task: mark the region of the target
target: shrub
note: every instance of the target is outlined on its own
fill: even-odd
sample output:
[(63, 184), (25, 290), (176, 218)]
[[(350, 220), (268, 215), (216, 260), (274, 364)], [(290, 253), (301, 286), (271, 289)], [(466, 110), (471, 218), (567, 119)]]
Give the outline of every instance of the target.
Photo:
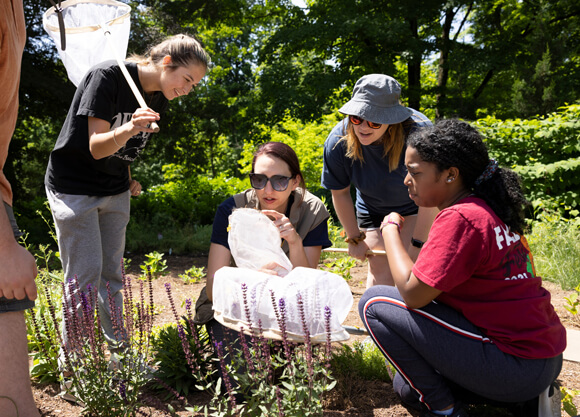
[(157, 367), (154, 374), (155, 380), (152, 387), (158, 390), (167, 391), (168, 386), (175, 390), (166, 392), (165, 400), (176, 394), (187, 396), (189, 392), (195, 390), (200, 383), (189, 366), (181, 342), (179, 331), (179, 326), (184, 330), (186, 339), (195, 361), (201, 367), (200, 374), (207, 374), (211, 368), (210, 358), (211, 350), (210, 338), (205, 329), (200, 327), (196, 328), (202, 350), (197, 350), (193, 336), (193, 330), (188, 321), (180, 320), (179, 324), (171, 323), (154, 329), (151, 343), (153, 360)]

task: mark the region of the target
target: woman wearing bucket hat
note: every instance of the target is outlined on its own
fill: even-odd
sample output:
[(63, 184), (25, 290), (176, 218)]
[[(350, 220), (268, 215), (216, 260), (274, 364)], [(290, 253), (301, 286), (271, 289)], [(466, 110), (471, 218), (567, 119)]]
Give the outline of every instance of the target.
[[(406, 172), (403, 159), (406, 139), (409, 134), (419, 128), (432, 125), (428, 118), (416, 110), (402, 106), (400, 102), (401, 86), (394, 78), (381, 74), (368, 74), (358, 80), (353, 90), (352, 98), (339, 111), (348, 116), (334, 127), (324, 144), (324, 162), (321, 185), (331, 190), (334, 208), (345, 231), (349, 254), (357, 259), (365, 260), (367, 250), (385, 250), (380, 230), (382, 221), (387, 214), (394, 211), (402, 214), (406, 220), (401, 229), (401, 237), (414, 260), (427, 237), (429, 229), (436, 214), (437, 209), (423, 208), (419, 209), (409, 196), (407, 188), (403, 182)], [(367, 281), (367, 288), (377, 284), (394, 285), (386, 256), (368, 256), (369, 266)], [(351, 184), (356, 188), (356, 202), (353, 203), (350, 192)]]

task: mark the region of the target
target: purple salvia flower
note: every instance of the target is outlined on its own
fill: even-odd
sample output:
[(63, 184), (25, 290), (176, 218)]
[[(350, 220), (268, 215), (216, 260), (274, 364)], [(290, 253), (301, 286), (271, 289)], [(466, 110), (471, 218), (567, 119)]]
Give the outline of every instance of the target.
[(192, 353), (191, 352), (186, 334), (182, 325), (178, 323), (177, 327), (179, 336), (181, 340), (182, 348), (185, 354), (187, 363), (192, 371), (199, 372), (200, 368)]
[(149, 315), (147, 323), (147, 333), (150, 333), (152, 329), (153, 325), (154, 313), (154, 303), (153, 292), (152, 277), (150, 273), (148, 276), (149, 304)]
[(241, 285), (243, 302), (244, 307), (244, 311), (246, 319), (247, 322), (251, 325), (252, 320), (251, 319), (251, 314), (248, 306), (247, 291), (248, 289), (246, 283), (242, 283)]
[(308, 370), (309, 380), (311, 386), (313, 382), (313, 364), (312, 347), (308, 325), (305, 318), (304, 306), (302, 297), (301, 293), (297, 293), (297, 304), (299, 315), (301, 322), (304, 334), (304, 342), (306, 353), (306, 359)]
[(122, 379), (119, 384), (119, 392), (121, 397), (125, 403), (127, 402), (126, 393), (126, 386), (124, 381)]
[(222, 346), (222, 342), (216, 342), (215, 347), (219, 360), (222, 373), (223, 380), (225, 385), (229, 400), (231, 409), (234, 410), (236, 409), (236, 400), (233, 394), (232, 384), (228, 374), (223, 351)]
[(326, 367), (330, 369), (331, 349), (331, 320), (332, 312), (329, 306), (325, 306), (324, 311), (325, 322), (326, 340), (326, 351), (325, 349), (326, 357)]
[(276, 398), (278, 409), (278, 416), (280, 417), (284, 417), (285, 413), (284, 415), (282, 400), (282, 395), (279, 387), (277, 385), (276, 390)]
[(165, 286), (168, 297), (174, 317), (177, 322), (181, 321), (180, 320), (179, 316), (178, 316), (171, 290), (171, 286), (170, 283), (166, 283)]
[(258, 331), (259, 351), (261, 355), (262, 359), (263, 366), (262, 371), (266, 374), (269, 381), (272, 381), (273, 373), (271, 363), (271, 358), (270, 354), (271, 354), (266, 338), (264, 338), (262, 324), (261, 320), (258, 320)]
[(249, 371), (253, 378), (254, 380), (256, 377), (254, 373), (254, 366), (251, 355), (250, 350), (247, 339), (244, 334), (243, 329), (243, 327), (241, 327), (239, 333), (239, 338), (242, 349), (242, 352), (247, 365)]
[(287, 313), (285, 299), (281, 297), (278, 303), (280, 311), (280, 329), (282, 336), (282, 342), (285, 356), (288, 361), (288, 369), (291, 375), (293, 374), (293, 370), (291, 358), (291, 352), (286, 325), (287, 321)]
[(122, 317), (122, 313), (120, 309), (116, 307), (116, 304), (112, 295), (110, 286), (110, 282), (107, 281), (105, 285), (107, 290), (107, 301), (109, 306), (111, 322), (112, 322), (114, 334), (116, 341), (119, 341), (123, 340)]
[(185, 302), (186, 316), (189, 322), (192, 322), (193, 320), (192, 308), (192, 303), (191, 299), (186, 299)]
[[(54, 329), (58, 329), (58, 323), (56, 317), (55, 306), (48, 290), (48, 286), (44, 286), (44, 291), (48, 306), (49, 311)], [(59, 344), (63, 345), (62, 344), (62, 340), (61, 333), (57, 331), (55, 332), (58, 338)]]
[(123, 287), (125, 294), (123, 298), (124, 309), (125, 313), (125, 324), (128, 336), (129, 335), (133, 334), (133, 298), (131, 284), (131, 278), (123, 273)]

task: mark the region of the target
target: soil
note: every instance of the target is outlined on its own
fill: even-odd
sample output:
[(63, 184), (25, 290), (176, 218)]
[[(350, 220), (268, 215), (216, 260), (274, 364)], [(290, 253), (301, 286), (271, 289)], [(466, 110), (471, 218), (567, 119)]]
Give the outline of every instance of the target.
[[(390, 383), (353, 383), (347, 395), (329, 395), (325, 417), (351, 416), (360, 417), (417, 417), (420, 413), (404, 408), (394, 393)], [(183, 311), (182, 302), (186, 299), (196, 300), (204, 283), (185, 284), (179, 275), (193, 266), (207, 266), (207, 257), (170, 256), (165, 258), (168, 266), (163, 277), (154, 280), (154, 304), (160, 308), (160, 314), (156, 316), (154, 326), (174, 321), (170, 309), (165, 288), (165, 283), (170, 283), (176, 306), (179, 311)], [(40, 384), (33, 381), (33, 392), (38, 409), (43, 417), (78, 417), (83, 409), (58, 397), (59, 389), (57, 384)], [(352, 310), (343, 324), (364, 328), (357, 312), (358, 301), (364, 292), (366, 277), (366, 265), (359, 263), (351, 271), (352, 278), (349, 282), (354, 298)], [(550, 282), (545, 282), (544, 286), (552, 293), (552, 302), (564, 325), (568, 328), (580, 329), (580, 317), (575, 317), (564, 308), (566, 299), (571, 293)], [(560, 385), (569, 389), (580, 390), (580, 363), (565, 360), (558, 380)], [(499, 417), (512, 415), (504, 410), (478, 406), (470, 410), (470, 415), (476, 417), (490, 416)], [(135, 256), (128, 271), (134, 282), (140, 273), (139, 267), (144, 258)], [(190, 404), (206, 404), (210, 398), (204, 393), (188, 396)], [(156, 417), (171, 415), (161, 407), (156, 408), (143, 409), (145, 415)], [(178, 416), (192, 416), (176, 402), (171, 404), (178, 410)], [(351, 335), (350, 341), (345, 342), (351, 344), (356, 340), (363, 341), (366, 335)], [(580, 395), (573, 400), (576, 407), (580, 410)]]

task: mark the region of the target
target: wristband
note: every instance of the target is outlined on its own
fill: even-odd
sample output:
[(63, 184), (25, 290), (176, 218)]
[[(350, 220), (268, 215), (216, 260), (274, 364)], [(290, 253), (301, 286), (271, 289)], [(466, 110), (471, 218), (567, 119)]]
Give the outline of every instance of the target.
[(412, 246), (419, 248), (422, 248), (425, 242), (419, 240), (414, 238), (412, 238), (411, 241)]
[(365, 232), (361, 230), (359, 236), (354, 238), (346, 237), (345, 240), (346, 243), (353, 243), (354, 245), (358, 245), (358, 243), (365, 240), (366, 236)]
[(398, 228), (399, 234), (400, 232), (400, 228), (401, 228), (400, 224), (391, 220), (389, 220), (385, 222), (383, 220), (380, 225), (380, 230), (381, 234), (383, 229), (386, 225), (391, 224), (396, 225)]
[(116, 145), (121, 148), (122, 148), (122, 145), (119, 145), (116, 140), (116, 132), (117, 128), (115, 128), (113, 132), (113, 140)]

